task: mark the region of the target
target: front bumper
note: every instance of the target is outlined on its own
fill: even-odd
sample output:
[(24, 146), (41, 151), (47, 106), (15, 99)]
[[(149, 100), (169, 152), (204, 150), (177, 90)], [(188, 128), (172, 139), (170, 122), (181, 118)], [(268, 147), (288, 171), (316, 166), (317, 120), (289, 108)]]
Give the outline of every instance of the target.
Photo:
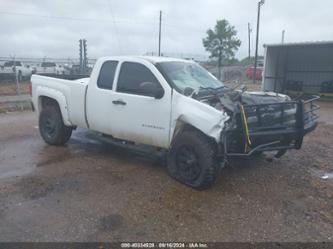
[[(266, 151), (285, 151), (289, 149), (300, 149), (302, 145), (304, 136), (316, 128), (318, 116), (316, 112), (320, 107), (313, 102), (320, 98), (317, 96), (313, 96), (305, 100), (293, 101), (278, 103), (251, 105), (243, 106), (244, 114), (244, 118), (241, 118), (242, 124), (241, 126), (242, 138), (244, 145), (243, 149), (236, 151), (230, 148), (230, 141), (234, 139), (235, 131), (230, 130), (223, 132), (221, 139), (223, 147), (222, 155), (226, 158), (229, 157), (249, 157), (255, 154)], [(260, 121), (262, 113), (260, 113), (260, 109), (264, 109), (270, 106), (278, 107), (280, 111), (280, 124), (271, 126), (259, 126), (248, 128), (247, 125), (246, 110), (255, 110), (258, 119)], [(294, 117), (294, 125), (290, 126), (286, 125), (284, 120), (286, 111), (285, 107), (291, 105), (295, 105), (296, 111)]]

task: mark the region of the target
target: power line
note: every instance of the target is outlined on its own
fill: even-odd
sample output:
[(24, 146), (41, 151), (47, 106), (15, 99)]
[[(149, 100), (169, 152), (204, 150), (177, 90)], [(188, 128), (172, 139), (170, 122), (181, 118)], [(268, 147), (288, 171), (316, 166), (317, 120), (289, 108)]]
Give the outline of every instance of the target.
[(114, 17), (111, 5), (111, 0), (107, 0), (107, 2), (109, 9), (113, 24), (113, 25), (115, 32), (117, 42), (119, 51), (122, 53), (122, 49), (120, 43), (121, 45), (119, 38), (119, 34), (118, 29), (116, 23), (115, 17)]
[[(51, 19), (65, 20), (74, 21), (95, 22), (101, 22), (105, 23), (110, 21), (110, 19), (104, 18), (88, 18), (72, 17), (66, 16), (46, 15), (42, 15), (34, 13), (24, 13), (14, 12), (4, 11), (0, 11), (0, 14), (7, 15), (20, 16), (33, 17)], [(124, 23), (142, 25), (156, 25), (156, 21), (140, 21), (132, 19), (120, 19), (116, 20), (111, 15), (111, 21), (115, 24)], [(181, 28), (177, 25), (169, 24), (170, 23), (164, 22), (163, 21), (163, 25), (167, 28), (170, 28), (179, 30)], [(187, 29), (193, 30), (190, 32), (204, 33), (203, 31), (192, 27), (188, 28)], [(185, 31), (182, 28), (181, 32)], [(177, 23), (183, 23), (181, 22), (177, 21), (179, 22)]]
[[(110, 0), (107, 0), (107, 2), (111, 18), (89, 18), (73, 17), (67, 16), (49, 15), (33, 13), (12, 12), (10, 11), (0, 11), (0, 15), (19, 16), (50, 19), (59, 20), (77, 21), (88, 22), (108, 23), (112, 22), (114, 28), (116, 41), (118, 46), (119, 51), (122, 53), (122, 49), (121, 44), (119, 37), (119, 31), (116, 24), (123, 23), (133, 24), (140, 25), (156, 25), (156, 21), (147, 22), (143, 22), (139, 20), (129, 19), (116, 20), (112, 11)], [(167, 29), (171, 29), (175, 31), (182, 32), (182, 35), (185, 36), (184, 29), (179, 26), (181, 25), (175, 25), (163, 22), (163, 26)], [(160, 12), (159, 27), (159, 35), (158, 54), (161, 55), (161, 26), (162, 12)], [(187, 32), (205, 34), (202, 30), (196, 29), (192, 27), (186, 27)], [(175, 23), (181, 24), (183, 22), (177, 21)]]
[[(20, 13), (16, 12), (0, 11), (0, 14), (7, 15), (25, 16), (32, 17), (44, 18), (53, 19), (66, 20), (77, 21), (96, 22), (101, 22), (110, 21), (110, 19), (102, 18), (87, 18), (73, 17), (63, 16), (47, 15), (43, 15), (32, 13)], [(135, 20), (127, 19), (122, 19), (124, 20), (113, 21), (116, 23), (121, 23), (140, 24), (146, 24), (155, 25), (155, 22), (144, 22)]]

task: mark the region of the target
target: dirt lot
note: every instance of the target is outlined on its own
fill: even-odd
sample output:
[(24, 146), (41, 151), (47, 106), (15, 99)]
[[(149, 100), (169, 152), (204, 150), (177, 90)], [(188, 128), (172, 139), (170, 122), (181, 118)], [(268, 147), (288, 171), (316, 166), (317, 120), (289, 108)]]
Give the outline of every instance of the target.
[(30, 112), (0, 114), (0, 241), (124, 241), (128, 240), (139, 241), (190, 241), (333, 241), (333, 178), (321, 179), (328, 172), (333, 172), (333, 103), (322, 103), (321, 122), (317, 130), (305, 138), (302, 150), (288, 152), (283, 158), (269, 162), (263, 157), (251, 160), (232, 161), (230, 165), (222, 170), (215, 186), (208, 190), (199, 192), (182, 185), (168, 177), (162, 155), (141, 147), (134, 149), (102, 142), (96, 134), (80, 129), (74, 133), (68, 145), (64, 147), (52, 147), (45, 144), (39, 136), (36, 115)]
[[(16, 95), (17, 93), (17, 87), (16, 83), (10, 82), (0, 82), (0, 96), (3, 95)], [(18, 87), (19, 85), (19, 90), (20, 94), (28, 94), (29, 92), (29, 87), (30, 81), (22, 81), (24, 82), (19, 82)]]

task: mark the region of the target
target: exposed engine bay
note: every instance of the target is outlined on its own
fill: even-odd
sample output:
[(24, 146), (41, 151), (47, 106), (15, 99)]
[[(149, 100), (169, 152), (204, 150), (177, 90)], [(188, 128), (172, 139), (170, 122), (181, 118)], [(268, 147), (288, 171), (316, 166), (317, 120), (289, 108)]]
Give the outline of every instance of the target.
[(221, 141), (223, 141), (224, 153), (232, 155), (233, 154), (239, 156), (240, 154), (249, 155), (258, 153), (268, 150), (277, 150), (277, 156), (281, 156), (288, 148), (300, 148), (304, 133), (304, 122), (303, 103), (290, 100), (289, 96), (274, 93), (264, 92), (247, 92), (244, 88), (240, 90), (225, 87), (221, 87), (216, 89), (207, 88), (203, 88), (192, 94), (192, 97), (215, 108), (228, 114), (230, 118), (226, 124), (221, 134)]

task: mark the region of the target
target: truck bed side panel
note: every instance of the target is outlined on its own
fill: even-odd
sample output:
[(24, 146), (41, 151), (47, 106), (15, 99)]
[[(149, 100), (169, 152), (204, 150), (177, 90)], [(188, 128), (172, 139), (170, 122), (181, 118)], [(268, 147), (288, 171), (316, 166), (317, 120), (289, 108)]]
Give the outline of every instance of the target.
[(38, 111), (40, 111), (39, 100), (40, 97), (45, 96), (53, 98), (57, 101), (60, 106), (62, 113), (63, 118), (66, 125), (70, 125), (82, 127), (87, 127), (85, 116), (85, 91), (87, 86), (86, 82), (75, 81), (59, 79), (55, 78), (36, 75), (32, 75), (32, 98), (34, 105)]

